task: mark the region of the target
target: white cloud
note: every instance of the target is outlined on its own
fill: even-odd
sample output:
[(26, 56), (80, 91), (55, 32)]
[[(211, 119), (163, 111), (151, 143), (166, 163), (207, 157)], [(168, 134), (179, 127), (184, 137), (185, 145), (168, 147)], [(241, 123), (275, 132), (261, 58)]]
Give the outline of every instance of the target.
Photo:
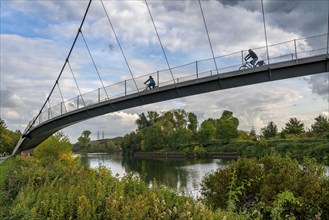
[[(4, 1), (1, 10), (1, 113), (11, 130), (19, 129), (36, 115), (46, 99), (45, 94), (49, 93), (64, 63), (86, 8), (88, 1)], [(98, 131), (104, 131), (106, 138), (125, 134), (136, 129), (134, 122), (141, 112), (154, 111), (166, 111), (181, 107), (197, 114), (200, 122), (210, 117), (219, 118), (223, 110), (231, 110), (240, 122), (239, 129), (250, 130), (252, 125), (258, 130), (270, 121), (274, 121), (280, 129), (292, 117), (300, 118), (309, 128), (319, 114), (328, 115), (328, 97), (326, 75), (318, 74), (304, 80), (300, 78), (267, 83), (198, 95), (134, 108), (94, 118), (65, 129), (74, 143), (83, 130), (91, 130), (95, 136)], [(218, 60), (219, 68), (231, 65), (236, 61), (240, 62), (241, 58), (239, 51), (254, 47), (265, 47), (265, 38), (260, 1), (225, 1), (223, 6), (220, 1), (201, 1), (202, 6), (215, 55), (223, 55), (234, 52), (239, 52), (230, 58)], [(198, 1), (148, 1), (150, 9), (171, 67), (212, 57)], [(144, 1), (103, 1), (111, 20), (133, 75), (138, 76), (164, 69), (168, 67), (146, 6)], [(131, 76), (100, 1), (93, 1), (82, 31), (105, 86), (124, 80), (129, 80)], [(317, 13), (315, 9), (317, 4), (304, 1), (294, 4), (281, 1), (273, 3), (265, 1), (268, 43), (272, 44), (320, 33), (327, 24), (322, 18), (328, 14), (322, 7)], [(84, 42), (80, 35), (69, 60), (75, 77), (82, 93), (90, 92), (102, 86)], [(72, 98), (79, 94), (70, 68), (67, 64), (59, 83), (64, 100)], [(270, 56), (293, 52), (293, 41), (290, 46), (284, 45), (270, 48)], [(52, 105), (62, 100), (57, 86), (51, 99)], [(313, 48), (318, 38), (314, 41), (300, 41), (299, 47)], [(110, 92), (122, 93), (123, 83), (107, 88)], [(266, 58), (264, 48), (257, 51), (261, 60)], [(97, 98), (97, 93), (91, 93), (90, 97)], [(307, 11), (307, 19), (300, 15)], [(131, 79), (128, 86), (135, 87)], [(282, 5), (280, 12), (275, 9)], [(302, 17), (305, 22), (299, 22)], [(138, 81), (144, 81), (143, 76)]]
[(2, 108), (1, 110), (2, 116), (8, 120), (13, 120), (22, 119), (22, 118), (19, 113), (15, 111), (10, 109)]
[(329, 119), (329, 111), (323, 111), (323, 113), (322, 111), (320, 115), (325, 116), (323, 117), (328, 117)]

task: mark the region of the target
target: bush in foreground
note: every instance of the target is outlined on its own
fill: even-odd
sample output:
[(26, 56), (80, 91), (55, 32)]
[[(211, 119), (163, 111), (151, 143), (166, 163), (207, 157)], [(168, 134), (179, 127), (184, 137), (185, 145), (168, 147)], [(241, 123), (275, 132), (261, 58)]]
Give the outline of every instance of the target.
[(206, 204), (214, 210), (219, 208), (238, 213), (247, 213), (254, 218), (269, 219), (286, 219), (290, 218), (305, 219), (315, 219), (315, 216), (321, 216), (321, 219), (329, 219), (329, 203), (327, 199), (329, 192), (329, 181), (325, 174), (325, 168), (314, 163), (314, 161), (307, 159), (300, 165), (297, 161), (287, 157), (282, 157), (276, 154), (273, 154), (259, 159), (250, 159), (242, 158), (234, 162), (224, 169), (215, 171), (204, 178), (202, 182), (202, 195)]
[[(163, 186), (158, 186), (155, 181), (151, 188), (144, 182), (131, 174), (119, 179), (113, 176), (107, 168), (101, 167), (96, 170), (80, 167), (66, 170), (62, 169), (57, 169), (57, 175), (46, 171), (47, 168), (34, 167), (36, 172), (30, 173), (29, 178), (22, 176), (22, 182), (15, 181), (20, 185), (20, 190), (10, 196), (15, 196), (9, 208), (7, 219), (221, 219), (228, 213), (223, 213), (219, 211), (215, 212), (208, 209), (200, 202), (195, 201), (191, 198), (179, 195), (171, 190)], [(34, 172), (27, 167), (21, 167), (11, 179), (19, 179), (20, 174), (28, 170)], [(28, 159), (18, 159), (23, 160), (26, 165)], [(22, 161), (18, 162), (22, 165)]]

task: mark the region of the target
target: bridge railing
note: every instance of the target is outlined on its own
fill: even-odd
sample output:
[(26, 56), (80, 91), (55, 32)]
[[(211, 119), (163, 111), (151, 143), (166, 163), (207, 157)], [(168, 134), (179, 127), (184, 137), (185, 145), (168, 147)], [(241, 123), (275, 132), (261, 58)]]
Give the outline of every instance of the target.
[[(147, 87), (143, 84), (151, 75), (154, 79), (158, 88), (170, 85), (176, 86), (177, 84), (185, 81), (194, 80), (214, 75), (225, 73), (232, 71), (237, 71), (244, 62), (244, 57), (248, 54), (247, 49), (213, 58), (201, 60), (171, 68), (129, 78), (123, 81), (94, 90), (66, 100), (42, 110), (32, 126), (36, 126), (61, 115), (70, 112), (95, 104), (110, 100), (115, 98), (126, 97), (129, 95), (138, 93), (143, 94), (143, 90)], [(281, 62), (294, 60), (298, 61), (298, 59), (323, 54), (328, 54), (328, 34), (323, 34), (315, 36), (297, 39), (270, 45), (267, 47), (252, 48), (254, 52), (258, 55), (259, 60), (264, 60), (267, 65)]]

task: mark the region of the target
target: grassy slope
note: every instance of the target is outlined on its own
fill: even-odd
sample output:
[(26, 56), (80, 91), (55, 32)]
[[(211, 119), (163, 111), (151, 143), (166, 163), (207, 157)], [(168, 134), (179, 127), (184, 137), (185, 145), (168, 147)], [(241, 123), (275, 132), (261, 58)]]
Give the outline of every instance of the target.
[(0, 188), (1, 188), (4, 181), (8, 175), (10, 171), (14, 164), (14, 159), (15, 158), (11, 157), (9, 158), (0, 164)]
[[(0, 164), (0, 196), (3, 189), (3, 186), (4, 182), (8, 176), (15, 163), (15, 158), (13, 157), (11, 157), (9, 158)], [(4, 218), (6, 216), (4, 216), (6, 212), (6, 206), (5, 208), (1, 202), (0, 205), (0, 219)]]

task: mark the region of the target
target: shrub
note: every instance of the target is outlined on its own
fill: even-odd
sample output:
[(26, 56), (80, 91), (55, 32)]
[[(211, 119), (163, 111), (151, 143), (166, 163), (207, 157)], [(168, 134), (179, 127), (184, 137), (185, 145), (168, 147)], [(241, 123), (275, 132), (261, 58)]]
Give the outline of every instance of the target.
[[(328, 202), (324, 202), (327, 198), (329, 189), (328, 184), (328, 177), (326, 177), (324, 168), (313, 161), (309, 159), (305, 159), (301, 165), (296, 161), (288, 157), (282, 157), (276, 154), (272, 154), (257, 160), (242, 158), (232, 163), (226, 168), (207, 175), (202, 181), (201, 193), (203, 197), (204, 202), (210, 206), (214, 210), (219, 208), (224, 209), (234, 207), (234, 211), (248, 213), (252, 215), (255, 211), (260, 213), (263, 218), (268, 218), (272, 215), (278, 216), (282, 216), (281, 214), (289, 215), (293, 214), (297, 219), (312, 219), (315, 215), (328, 213)], [(273, 213), (273, 208), (279, 209)]]
[(202, 145), (200, 146), (195, 146), (193, 152), (194, 152), (194, 156), (199, 157), (206, 155), (206, 153), (207, 153), (205, 149)]

